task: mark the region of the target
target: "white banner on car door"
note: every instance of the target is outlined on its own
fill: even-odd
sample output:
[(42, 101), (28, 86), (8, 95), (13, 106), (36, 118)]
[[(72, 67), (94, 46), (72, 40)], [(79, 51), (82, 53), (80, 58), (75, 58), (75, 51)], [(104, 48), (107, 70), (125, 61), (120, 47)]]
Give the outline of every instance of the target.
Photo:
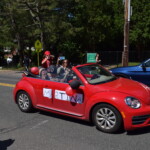
[(68, 101), (81, 104), (83, 103), (83, 94), (77, 93), (73, 96), (68, 96), (65, 91), (55, 90), (55, 99), (66, 101)]
[(52, 89), (43, 88), (43, 97), (46, 97), (50, 99), (52, 98)]

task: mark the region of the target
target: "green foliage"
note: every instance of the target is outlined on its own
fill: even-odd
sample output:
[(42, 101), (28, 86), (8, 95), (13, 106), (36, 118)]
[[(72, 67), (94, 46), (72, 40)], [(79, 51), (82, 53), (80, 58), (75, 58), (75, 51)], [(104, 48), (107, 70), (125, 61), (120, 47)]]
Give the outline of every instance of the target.
[(150, 16), (149, 18), (150, 10), (150, 2), (146, 1), (148, 0), (144, 0), (138, 1), (134, 0), (132, 1), (133, 9), (133, 14), (131, 18), (130, 33), (130, 38), (131, 42), (136, 44), (139, 45), (137, 44), (142, 44), (143, 47), (149, 44), (150, 38)]
[[(75, 55), (78, 61), (82, 61), (84, 56), (87, 51), (93, 52), (103, 50), (123, 50), (123, 38), (124, 16), (124, 6), (122, 0), (35, 0), (12, 0), (14, 1), (6, 0), (1, 0), (0, 5), (0, 47), (17, 47), (19, 51), (20, 56), (22, 57), (25, 51), (26, 47), (30, 47), (30, 48), (34, 46), (34, 42), (38, 39), (42, 42), (44, 50), (51, 50), (56, 56), (58, 53), (63, 51), (67, 58), (73, 60)], [(131, 16), (130, 31), (130, 43), (133, 48), (141, 47), (149, 49), (150, 31), (150, 3), (146, 0), (131, 0), (131, 4), (133, 7), (133, 15)], [(33, 55), (32, 54), (31, 50), (29, 55)]]

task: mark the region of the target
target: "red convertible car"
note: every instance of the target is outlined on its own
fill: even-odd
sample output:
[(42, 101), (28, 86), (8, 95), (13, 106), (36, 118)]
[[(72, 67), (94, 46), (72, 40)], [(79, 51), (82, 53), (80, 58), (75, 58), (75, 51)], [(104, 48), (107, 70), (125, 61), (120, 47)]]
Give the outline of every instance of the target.
[[(150, 126), (150, 88), (143, 84), (138, 82), (123, 78), (117, 78), (111, 73), (100, 65), (92, 63), (86, 64), (75, 66), (66, 73), (63, 78), (56, 74), (58, 72), (49, 73), (45, 70), (42, 74), (36, 67), (32, 68), (31, 71), (23, 75), (22, 79), (17, 83), (14, 89), (14, 100), (18, 105), (21, 111), (26, 112), (30, 112), (34, 108), (69, 116), (85, 120), (92, 121), (98, 129), (104, 132), (111, 133), (118, 131), (120, 128), (124, 127), (125, 130), (130, 130), (141, 127)], [(45, 74), (45, 78), (41, 77)], [(33, 73), (32, 69), (35, 71)]]

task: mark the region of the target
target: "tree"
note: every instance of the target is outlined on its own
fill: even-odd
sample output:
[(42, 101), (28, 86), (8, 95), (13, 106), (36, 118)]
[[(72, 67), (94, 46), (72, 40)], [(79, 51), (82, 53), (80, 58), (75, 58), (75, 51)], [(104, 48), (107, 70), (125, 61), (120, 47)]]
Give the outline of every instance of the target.
[[(68, 58), (72, 60), (77, 56), (76, 60), (81, 61), (86, 52), (94, 52), (112, 50), (123, 51), (123, 37), (124, 15), (124, 8), (123, 4), (121, 0), (53, 0), (16, 0), (12, 1), (8, 0), (1, 0), (0, 7), (0, 22), (1, 20), (0, 29), (0, 47), (17, 47), (17, 48), (22, 59), (26, 47), (33, 47), (36, 40), (38, 39), (42, 42), (43, 46), (43, 50), (50, 50), (53, 54), (57, 56), (59, 52), (64, 53)], [(133, 14), (131, 18), (130, 29), (130, 45), (134, 48), (138, 49), (139, 53), (144, 49), (150, 49), (149, 42), (150, 38), (149, 31), (150, 21), (149, 17), (150, 9), (150, 5), (144, 0), (138, 1), (132, 0)]]
[(130, 30), (130, 44), (137, 49), (138, 53), (138, 59), (140, 59), (141, 53), (144, 50), (149, 50), (150, 46), (149, 47), (150, 35), (150, 16), (149, 18), (150, 10), (150, 4), (147, 0), (135, 1), (137, 0), (132, 0), (132, 3), (131, 3), (133, 7), (133, 13), (131, 17)]

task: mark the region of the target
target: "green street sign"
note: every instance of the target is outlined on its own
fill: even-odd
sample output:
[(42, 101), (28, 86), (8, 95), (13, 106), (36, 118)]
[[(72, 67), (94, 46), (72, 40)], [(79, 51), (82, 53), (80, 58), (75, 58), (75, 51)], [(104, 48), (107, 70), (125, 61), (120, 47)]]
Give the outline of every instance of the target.
[(35, 49), (42, 49), (42, 43), (38, 40), (36, 40), (35, 45)]
[(87, 53), (87, 63), (96, 63), (96, 53)]

